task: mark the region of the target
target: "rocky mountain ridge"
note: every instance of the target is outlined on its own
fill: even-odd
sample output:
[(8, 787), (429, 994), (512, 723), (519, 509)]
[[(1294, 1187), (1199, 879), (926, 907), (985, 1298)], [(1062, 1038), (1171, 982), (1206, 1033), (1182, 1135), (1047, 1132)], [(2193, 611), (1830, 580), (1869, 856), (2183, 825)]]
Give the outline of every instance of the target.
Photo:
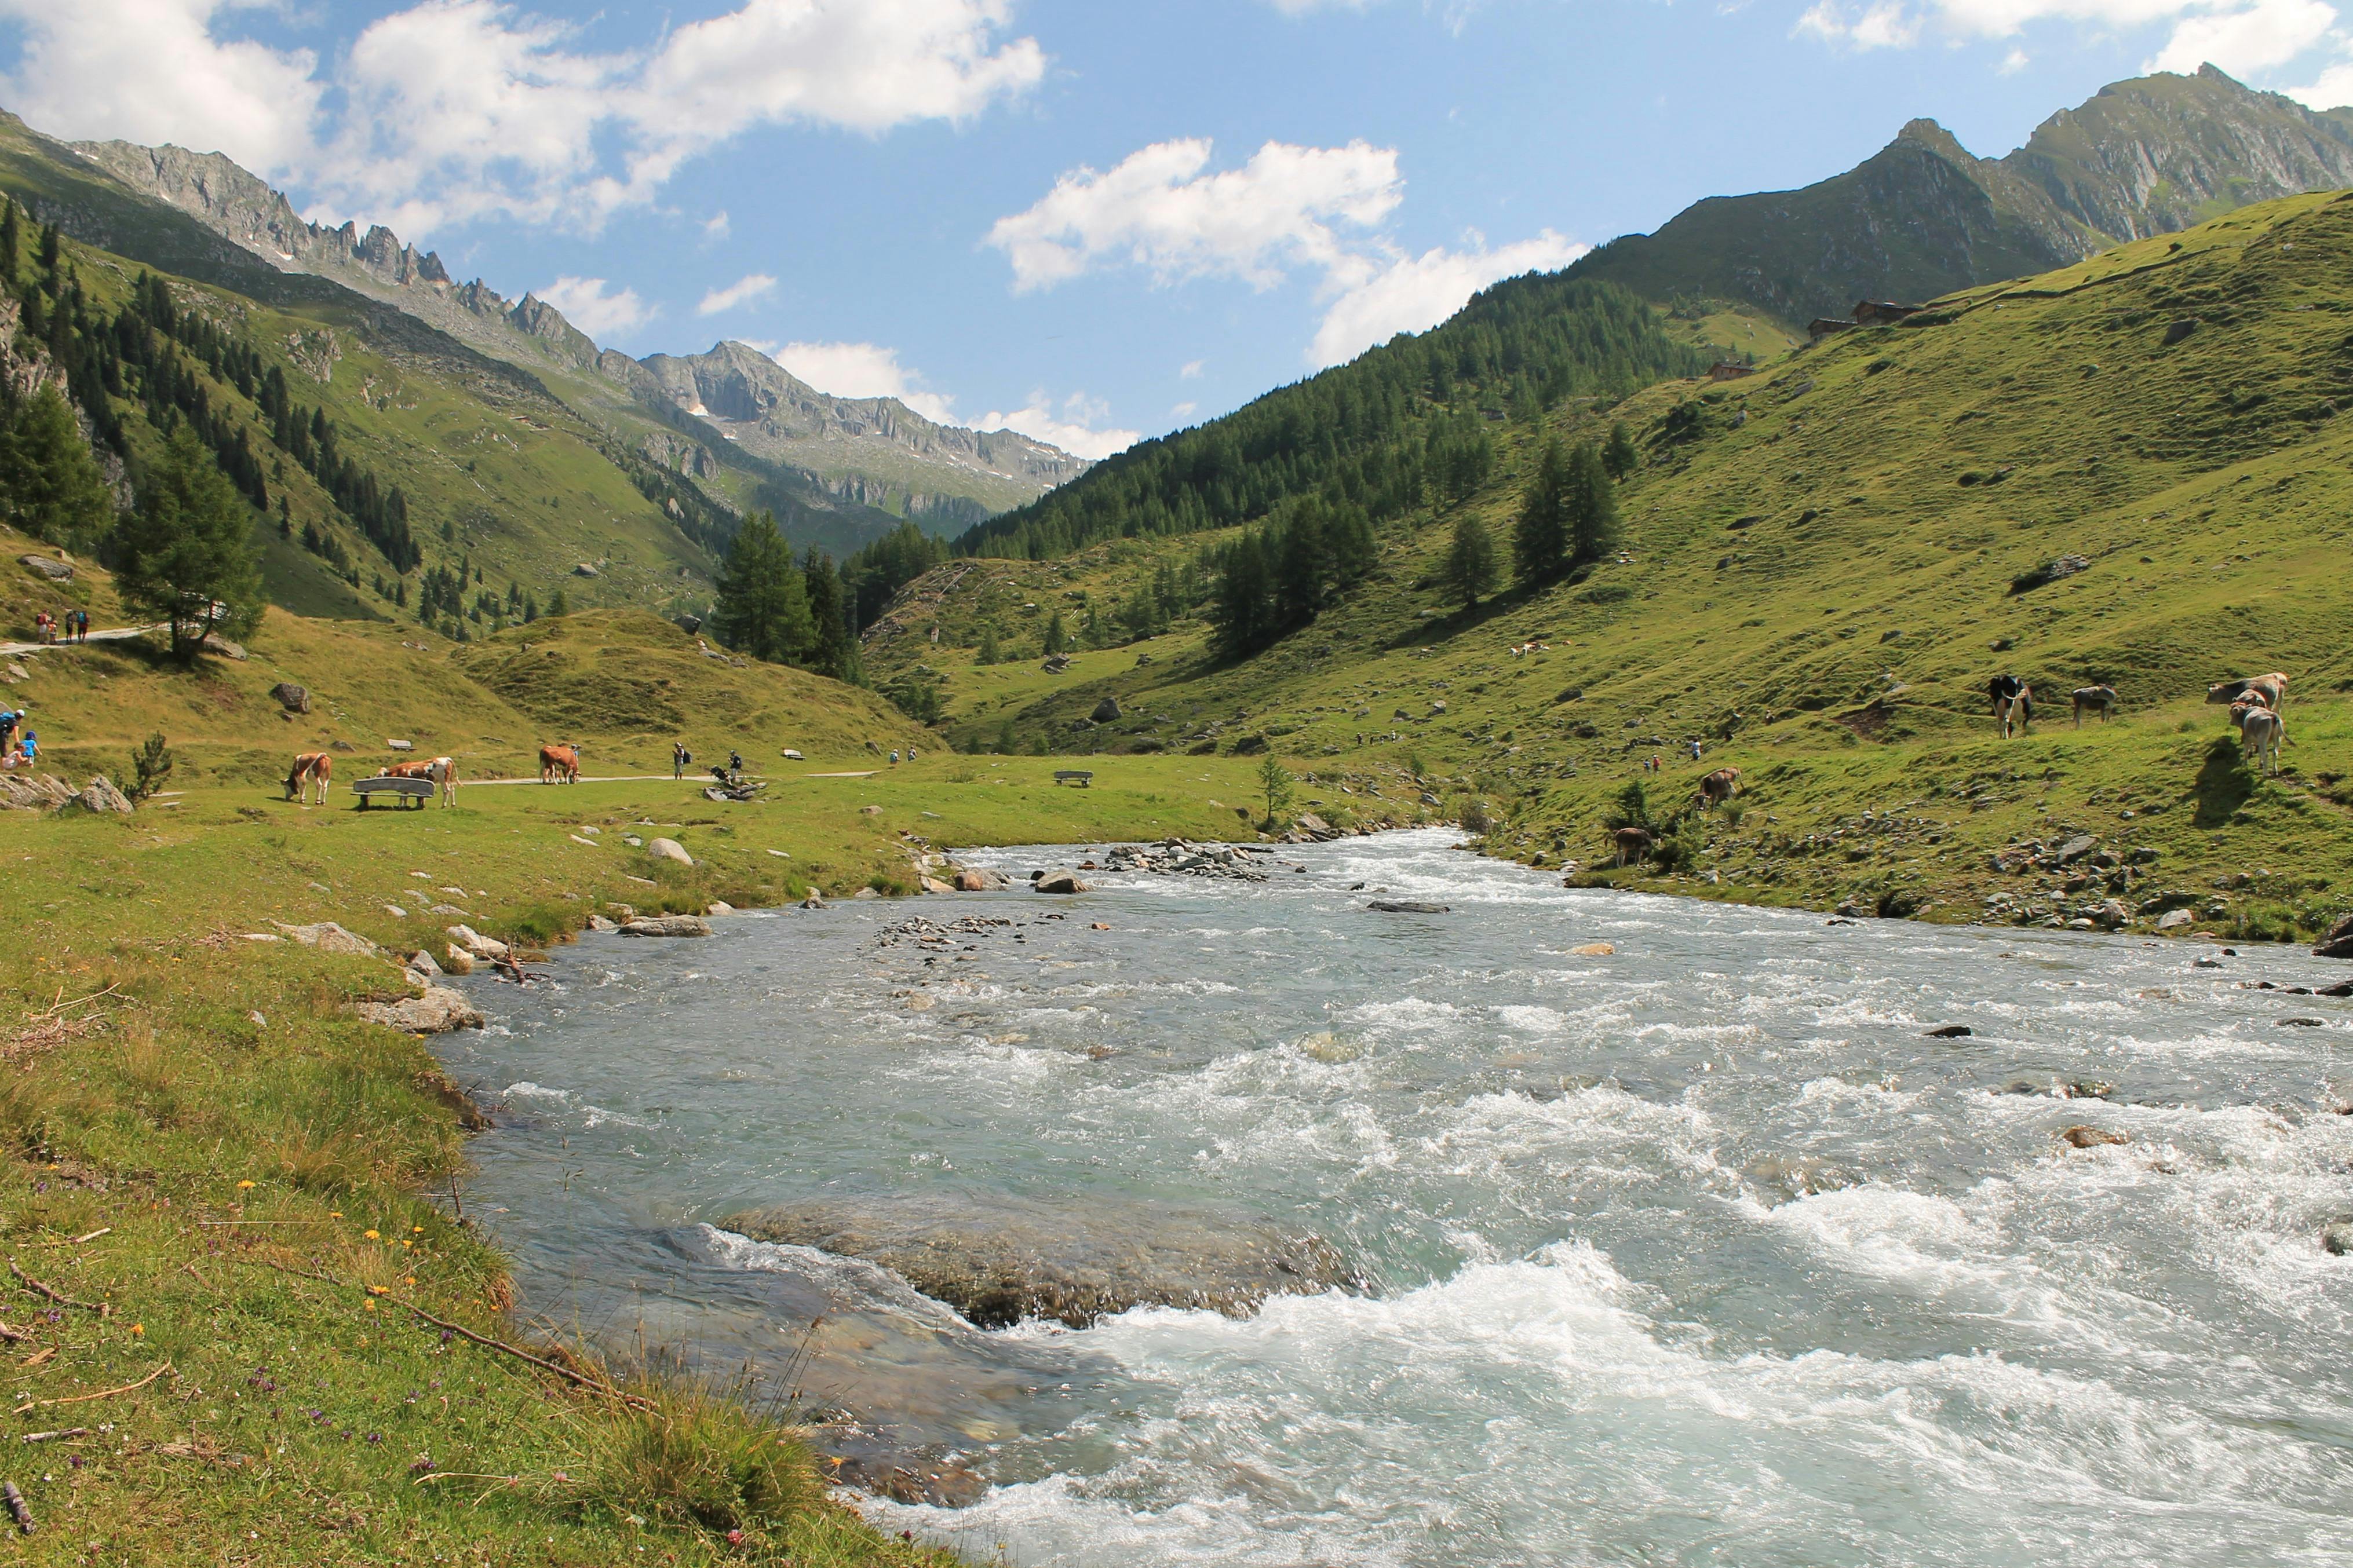
[(1978, 159), (1934, 120), (1916, 120), (1857, 168), (1799, 190), (1704, 199), (1650, 235), (1625, 236), (1578, 261), (1572, 273), (1618, 281), (1653, 300), (1713, 297), (1757, 309), (1792, 327), (1821, 316), (1843, 316), (1859, 298), (1928, 299), (1966, 287), (2066, 266), (2118, 243), (2178, 231), (2240, 206), (2315, 190), (2353, 186), (2353, 111), (2316, 112), (2281, 95), (2251, 89), (2210, 65), (2192, 77), (2161, 74), (2110, 85), (2084, 104), (2048, 118), (2023, 146), (2001, 159)]
[[(955, 529), (1030, 499), (1090, 468), (1088, 461), (1009, 430), (984, 432), (934, 423), (893, 398), (841, 398), (816, 391), (744, 345), (722, 343), (706, 354), (636, 359), (598, 345), (552, 304), (532, 293), (512, 301), (479, 279), (459, 283), (435, 252), (419, 250), (383, 226), (331, 227), (302, 219), (284, 195), (221, 153), (106, 142), (69, 143), (73, 153), (137, 193), (170, 205), (279, 270), (322, 277), (413, 315), (492, 357), (565, 379), (591, 378), (586, 400), (680, 411), (706, 426), (710, 437), (800, 473), (833, 496)], [(691, 479), (708, 479), (724, 464), (714, 450), (699, 453), (691, 430), (628, 431), (647, 455)]]

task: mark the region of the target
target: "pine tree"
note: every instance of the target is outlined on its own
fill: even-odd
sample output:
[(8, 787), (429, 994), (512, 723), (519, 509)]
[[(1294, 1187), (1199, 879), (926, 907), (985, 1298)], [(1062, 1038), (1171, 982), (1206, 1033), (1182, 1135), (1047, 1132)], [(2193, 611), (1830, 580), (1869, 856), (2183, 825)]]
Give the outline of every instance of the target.
[(0, 209), (0, 279), (13, 289), (18, 279), (18, 264), (22, 240), (21, 222), (17, 206), (12, 198), (6, 198), (4, 209)]
[(1256, 651), (1272, 640), (1269, 568), (1262, 536), (1253, 532), (1245, 534), (1227, 549), (1209, 611), (1219, 651), (1230, 657), (1242, 657)]
[(174, 433), (142, 490), (140, 506), (117, 527), (117, 584), (128, 601), (170, 622), (173, 654), (192, 662), (208, 632), (240, 635), (258, 622), (263, 605), (261, 575), (252, 536), (253, 514), (187, 423)]
[(1296, 509), (1275, 550), (1272, 563), (1274, 611), (1275, 620), (1283, 630), (1295, 629), (1308, 625), (1324, 607), (1328, 564), (1324, 510), (1320, 502), (1312, 499)]
[(1041, 648), (1044, 656), (1050, 657), (1067, 651), (1068, 640), (1060, 610), (1056, 609), (1050, 614), (1049, 621), (1042, 636)]
[(1533, 586), (1550, 581), (1566, 568), (1572, 536), (1567, 501), (1569, 462), (1559, 437), (1547, 438), (1535, 472), (1525, 491), (1514, 538), (1514, 568), (1521, 584)]
[(1602, 454), (1604, 464), (1609, 478), (1621, 482), (1640, 467), (1641, 458), (1627, 425), (1620, 420), (1613, 425), (1607, 446)]
[(814, 643), (816, 630), (802, 574), (796, 569), (792, 554), (769, 512), (754, 513), (739, 529), (719, 579), (712, 618), (713, 631), (728, 647), (765, 662), (787, 662), (806, 657)]
[(1609, 474), (1603, 454), (1593, 443), (1581, 443), (1570, 458), (1566, 492), (1574, 562), (1580, 564), (1600, 561), (1618, 546), (1620, 530), (1616, 487)]
[(983, 622), (976, 656), (976, 664), (987, 667), (1002, 661), (1002, 654), (994, 623)]
[(847, 618), (848, 606), (842, 581), (831, 557), (812, 548), (805, 555), (803, 574), (808, 612), (815, 625), (806, 668), (849, 684), (863, 684), (861, 660)]
[(21, 529), (52, 543), (77, 548), (91, 546), (114, 521), (114, 499), (61, 393), (46, 384), (13, 409), (0, 410), (0, 511)]
[(1475, 609), (1481, 598), (1494, 589), (1499, 573), (1493, 536), (1475, 513), (1465, 512), (1456, 523), (1442, 573), (1446, 586), (1460, 598), (1464, 609)]
[(569, 612), (569, 606), (566, 595), (563, 589), (559, 588), (553, 594), (544, 613), (551, 618), (558, 618), (567, 616)]

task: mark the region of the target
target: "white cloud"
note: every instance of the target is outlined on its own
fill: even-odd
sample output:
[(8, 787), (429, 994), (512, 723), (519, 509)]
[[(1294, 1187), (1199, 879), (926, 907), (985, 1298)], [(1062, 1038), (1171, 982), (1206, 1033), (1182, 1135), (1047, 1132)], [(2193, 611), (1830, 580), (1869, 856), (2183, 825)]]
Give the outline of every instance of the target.
[(1009, 0), (740, 0), (737, 10), (675, 28), (638, 47), (604, 55), (578, 50), (576, 30), (497, 0), (423, 0), (370, 22), (339, 60), (218, 37), (221, 17), (257, 0), (0, 0), (0, 16), (22, 26), (21, 64), (0, 89), (41, 129), (77, 137), (119, 137), (223, 151), (262, 174), (307, 187), (315, 216), (359, 216), (418, 235), (490, 215), (594, 229), (623, 207), (646, 204), (686, 159), (759, 125), (802, 123), (875, 133), (921, 120), (959, 123), (1039, 82), (1047, 62), (1034, 38), (1008, 38)]
[(1064, 175), (1032, 208), (997, 221), (987, 238), (1010, 259), (1018, 290), (1051, 287), (1112, 259), (1132, 262), (1165, 283), (1213, 276), (1236, 277), (1260, 288), (1271, 287), (1294, 266), (1331, 270), (1348, 255), (1339, 229), (1366, 230), (1387, 217), (1403, 197), (1395, 151), (1357, 141), (1339, 148), (1318, 149), (1269, 142), (1240, 169), (1205, 175), (1213, 147), (1208, 139), (1196, 138), (1149, 144), (1103, 174), (1084, 165)]
[[(1931, 28), (1952, 39), (2008, 39), (2036, 23), (2063, 23), (2108, 34), (2170, 23), (2167, 42), (2143, 65), (2147, 70), (2190, 73), (2208, 62), (2238, 75), (2257, 74), (2284, 65), (2327, 37), (2337, 22), (2337, 11), (2322, 0), (1818, 0), (1797, 23), (1797, 32), (1859, 49), (1910, 47)], [(2000, 68), (2011, 73), (2028, 62), (2023, 50), (2012, 48)]]
[(2336, 21), (2336, 10), (2318, 0), (2259, 0), (2242, 10), (2188, 17), (2179, 24), (2167, 45), (2148, 64), (2150, 69), (2189, 74), (2208, 61), (2234, 75), (2247, 76), (2284, 65), (2328, 35)]
[(745, 276), (733, 284), (708, 291), (697, 306), (697, 314), (706, 316), (733, 310), (774, 289), (778, 280), (771, 275), (754, 273)]
[(1198, 410), (1198, 405), (1191, 400), (1176, 404), (1171, 410), (1171, 418), (1180, 421), (1188, 420)]
[(1082, 393), (1073, 394), (1055, 408), (1046, 392), (1034, 391), (1025, 407), (1010, 412), (992, 411), (976, 424), (982, 430), (1008, 428), (1086, 458), (1103, 459), (1126, 448), (1141, 438), (1139, 431), (1102, 426), (1109, 416), (1108, 405)]
[(657, 311), (628, 288), (615, 289), (604, 279), (565, 275), (536, 291), (537, 297), (558, 309), (574, 325), (593, 338), (602, 339), (610, 333), (627, 331), (651, 320)]
[(1188, 380), (1200, 378), (1204, 370), (1205, 361), (1197, 359), (1187, 363), (1181, 366), (1178, 373), (1180, 379)]
[(715, 242), (726, 238), (732, 231), (732, 224), (729, 213), (723, 208), (703, 223), (702, 231), (707, 241)]
[(777, 347), (755, 344), (792, 374), (815, 389), (843, 398), (892, 397), (936, 424), (957, 424), (953, 398), (925, 390), (922, 374), (901, 363), (897, 350), (868, 342), (792, 342)]
[(1999, 68), (2001, 74), (2013, 75), (2026, 68), (2031, 63), (2031, 58), (2023, 48), (2012, 47), (2005, 57)]
[(2353, 62), (2341, 62), (2327, 67), (2316, 80), (2306, 87), (2284, 89), (2288, 95), (2318, 110), (2353, 105)]
[(1368, 276), (1344, 288), (1329, 306), (1308, 353), (1310, 363), (1319, 367), (1338, 363), (1400, 332), (1427, 331), (1453, 314), (1477, 291), (1500, 279), (1535, 270), (1552, 270), (1567, 266), (1591, 248), (1546, 229), (1534, 238), (1492, 249), (1475, 238), (1467, 249), (1433, 248), (1418, 257), (1398, 256)]
[(0, 14), (23, 28), (18, 69), (0, 81), (11, 108), (47, 134), (74, 139), (121, 139), (149, 143), (171, 142), (200, 151), (221, 151), (250, 167), (268, 171), (290, 168), (305, 159), (323, 89), (314, 78), (317, 58), (310, 50), (276, 50), (254, 42), (216, 42), (210, 32), (216, 16), (235, 6), (226, 0), (0, 0)]

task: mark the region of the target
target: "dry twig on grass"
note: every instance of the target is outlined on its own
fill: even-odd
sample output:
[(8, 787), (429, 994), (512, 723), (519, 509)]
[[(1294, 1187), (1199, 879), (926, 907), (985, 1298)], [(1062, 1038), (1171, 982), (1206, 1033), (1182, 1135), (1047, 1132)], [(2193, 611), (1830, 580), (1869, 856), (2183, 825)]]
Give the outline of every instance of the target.
[(142, 1378), (129, 1384), (88, 1394), (33, 1401), (18, 1407), (19, 1411), (89, 1402), (138, 1390), (148, 1385), (167, 1373), (176, 1374), (174, 1364), (167, 1361)]
[(18, 1279), (37, 1293), (60, 1305), (96, 1312), (102, 1317), (111, 1317), (111, 1305), (81, 1301), (67, 1296), (51, 1286), (31, 1276), (22, 1269), (15, 1258), (11, 1257), (8, 1260), (8, 1270)]

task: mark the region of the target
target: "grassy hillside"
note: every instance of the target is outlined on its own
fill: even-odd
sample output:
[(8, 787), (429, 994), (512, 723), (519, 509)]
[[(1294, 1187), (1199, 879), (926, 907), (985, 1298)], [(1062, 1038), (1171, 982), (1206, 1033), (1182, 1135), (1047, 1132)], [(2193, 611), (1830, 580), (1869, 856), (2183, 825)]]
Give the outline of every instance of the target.
[[(1707, 768), (1744, 768), (1743, 810), (1713, 820), (1696, 873), (1671, 885), (1768, 900), (1976, 915), (1997, 895), (2005, 918), (2074, 919), (2111, 895), (2138, 912), (2163, 894), (2237, 931), (2285, 932), (2325, 918), (2353, 875), (2353, 599), (2342, 588), (2353, 397), (2353, 201), (2322, 195), (2250, 208), (2178, 237), (2137, 242), (2056, 274), (1955, 296), (1913, 325), (1841, 335), (1727, 385), (1671, 382), (1609, 408), (1572, 405), (1544, 427), (1592, 434), (1622, 418), (1640, 433), (1645, 465), (1623, 486), (1627, 551), (1578, 581), (1460, 614), (1432, 582), (1455, 510), (1425, 509), (1383, 535), (1381, 569), (1353, 599), (1258, 658), (1220, 666), (1190, 620), (1148, 644), (1085, 653), (1060, 677), (1026, 660), (976, 668), (976, 605), (1113, 603), (1177, 547), (1129, 540), (1062, 563), (987, 564), (940, 593), (955, 565), (929, 577), (869, 647), (879, 684), (929, 668), (964, 742), (1078, 750), (1272, 748), (1321, 780), (1479, 805), (1498, 822), (1489, 847), (1543, 865), (1594, 861), (1614, 797), (1639, 779), (1671, 810)], [(2232, 758), (2208, 682), (2279, 668), (2293, 675), (2285, 772), (2256, 780)], [(1992, 854), (2082, 831), (2104, 852), (2155, 851), (2126, 877), (1996, 872)], [(1509, 427), (1495, 482), (1464, 503), (1506, 537), (1539, 429)], [(2003, 742), (1991, 733), (1983, 684), (2006, 670), (2032, 681), (2045, 702), (2031, 738)], [(2106, 728), (2067, 729), (2063, 692), (2097, 680), (2117, 687), (2124, 716)], [(2040, 571), (2070, 555), (2084, 568), (2035, 586)], [(1089, 722), (1105, 695), (1124, 717)]]
[[(160, 637), (56, 648), (0, 663), (7, 705), (29, 709), (47, 755), (79, 779), (100, 770), (119, 776), (130, 747), (160, 731), (181, 752), (190, 777), (259, 782), (281, 777), (293, 751), (332, 749), (353, 777), (393, 757), (385, 740), (409, 739), (422, 755), (452, 754), (466, 778), (535, 774), (537, 746), (550, 741), (580, 744), (590, 774), (668, 773), (671, 741), (683, 740), (701, 760), (723, 761), (733, 747), (756, 770), (782, 770), (787, 746), (815, 760), (867, 759), (921, 740), (923, 731), (874, 695), (795, 669), (706, 655), (696, 638), (648, 613), (611, 609), (546, 618), (459, 647), (400, 623), (318, 620), (271, 610), (238, 659), (210, 657), (185, 674), (165, 658)], [(13, 584), (5, 637), (27, 639), (37, 610), (88, 607), (98, 628), (127, 624), (104, 569), (82, 563), (72, 584), (51, 584), (16, 563), (37, 542), (0, 528), (0, 561)], [(307, 689), (311, 711), (290, 715), (271, 693), (282, 682)]]

